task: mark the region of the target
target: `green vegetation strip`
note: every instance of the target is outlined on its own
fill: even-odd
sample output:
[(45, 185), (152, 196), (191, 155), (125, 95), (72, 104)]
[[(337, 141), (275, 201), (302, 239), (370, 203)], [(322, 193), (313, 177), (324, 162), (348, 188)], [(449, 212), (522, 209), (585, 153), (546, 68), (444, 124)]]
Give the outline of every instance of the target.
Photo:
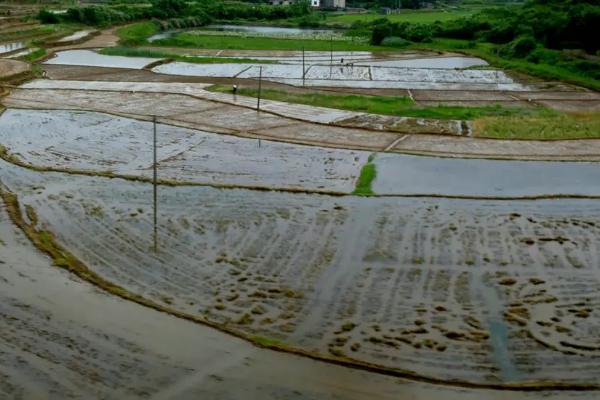
[[(539, 111), (534, 109), (515, 107), (505, 107), (498, 105), (465, 107), (461, 106), (418, 106), (410, 98), (402, 96), (372, 96), (345, 94), (307, 93), (288, 92), (275, 89), (261, 89), (261, 98), (286, 102), (340, 109), (345, 110), (397, 116), (443, 119), (454, 119), (469, 120), (486, 116), (536, 115)], [(238, 94), (257, 98), (258, 89), (249, 87), (242, 87), (238, 89)], [(223, 85), (212, 85), (205, 90), (226, 93), (231, 92), (231, 87)]]
[(325, 40), (254, 37), (203, 35), (196, 33), (181, 33), (173, 37), (159, 40), (151, 43), (156, 46), (179, 47), (213, 49), (261, 50), (284, 50), (299, 51), (303, 48), (308, 51), (328, 51), (332, 49), (336, 51), (386, 51), (395, 49), (361, 43), (354, 43), (350, 41), (335, 41)]
[(76, 31), (79, 27), (72, 24), (58, 24), (54, 25), (45, 25), (27, 29), (13, 31), (0, 34), (0, 42), (12, 41), (16, 41), (34, 38), (36, 37), (60, 34), (67, 34)]
[(554, 112), (547, 112), (534, 116), (488, 117), (484, 117), (474, 121), (474, 136), (499, 139), (521, 139), (542, 140), (600, 138), (600, 113), (577, 113), (561, 114)]
[[(442, 119), (474, 120), (474, 135), (483, 138), (535, 140), (551, 140), (600, 138), (600, 113), (562, 113), (545, 108), (506, 107), (499, 105), (464, 107), (465, 106), (446, 106), (442, 105), (419, 107), (409, 97), (389, 96), (371, 96), (344, 94), (308, 93), (287, 92), (275, 89), (261, 89), (261, 97), (266, 99), (353, 111), (396, 116)], [(242, 87), (238, 89), (238, 94), (256, 98), (258, 92), (256, 88)], [(231, 87), (224, 85), (214, 85), (205, 89), (213, 92), (230, 93)]]
[(34, 62), (46, 56), (47, 54), (46, 49), (42, 48), (39, 48), (25, 55), (19, 57), (16, 59), (28, 62)]
[(438, 21), (446, 21), (469, 16), (474, 12), (470, 10), (448, 11), (434, 10), (436, 11), (414, 11), (403, 9), (400, 14), (383, 15), (374, 13), (362, 14), (344, 14), (327, 17), (326, 24), (339, 24), (350, 25), (356, 22), (371, 22), (381, 18), (386, 18), (393, 22), (426, 23), (432, 23)]
[(248, 58), (209, 57), (188, 56), (184, 56), (172, 53), (140, 48), (120, 46), (118, 47), (111, 47), (100, 50), (100, 53), (106, 55), (136, 57), (159, 58), (169, 59), (183, 62), (207, 64), (216, 63), (251, 63), (272, 64), (276, 64), (276, 61), (268, 60), (263, 60)]
[(148, 22), (143, 22), (132, 24), (116, 30), (116, 34), (120, 39), (120, 43), (128, 46), (137, 45), (145, 43), (147, 38), (159, 32), (159, 28), (158, 25), (150, 21), (146, 21)]
[(374, 163), (375, 154), (371, 154), (368, 159), (368, 162), (362, 167), (360, 175), (357, 181), (355, 191), (354, 189), (353, 194), (357, 195), (366, 196), (370, 196), (375, 194), (372, 190), (371, 186), (373, 181), (376, 177), (376, 167)]

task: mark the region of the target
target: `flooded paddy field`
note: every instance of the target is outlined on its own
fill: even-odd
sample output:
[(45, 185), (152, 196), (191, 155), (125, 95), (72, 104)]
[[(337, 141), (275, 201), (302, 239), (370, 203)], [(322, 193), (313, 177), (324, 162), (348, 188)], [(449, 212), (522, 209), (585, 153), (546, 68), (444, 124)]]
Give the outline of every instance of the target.
[[(159, 59), (104, 56), (91, 51), (66, 51), (43, 66), (50, 76), (73, 81), (37, 80), (11, 92), (2, 102), (9, 108), (0, 116), (0, 143), (5, 161), (0, 161), (0, 191), (17, 195), (21, 231), (8, 220), (16, 202), (0, 203), (0, 325), (0, 397), (23, 398), (167, 398), (414, 399), (419, 400), (596, 399), (600, 384), (600, 201), (592, 199), (506, 200), (490, 198), (556, 194), (599, 195), (595, 164), (447, 159), (396, 154), (400, 152), (476, 157), (593, 161), (600, 158), (600, 140), (554, 142), (487, 140), (468, 137), (471, 127), (460, 122), (396, 118), (268, 101), (256, 112), (254, 99), (206, 91), (206, 82), (255, 84), (258, 71), (257, 63), (212, 65), (173, 63), (148, 70)], [(494, 69), (468, 69), (486, 64), (473, 58), (406, 52), (385, 57), (365, 52), (335, 53), (335, 66), (329, 66), (329, 52), (311, 52), (308, 56), (307, 85), (345, 91), (385, 90), (414, 98), (417, 104), (496, 104), (592, 110), (600, 104), (599, 94), (564, 84), (525, 81)], [(277, 191), (281, 189), (351, 193), (368, 155), (374, 151), (377, 171), (373, 192), (386, 195), (434, 194), (490, 197), (485, 200), (455, 200), (439, 198), (334, 196)], [(247, 56), (281, 63), (263, 65), (263, 78), (299, 86), (303, 74), (299, 52), (247, 52)], [(152, 186), (138, 180), (151, 178), (152, 117), (157, 115), (159, 168), (157, 248), (154, 252)], [(85, 281), (56, 267), (68, 268), (74, 257), (90, 269)], [(60, 257), (49, 258), (36, 250), (49, 243), (63, 249)], [(283, 348), (328, 362), (258, 348), (249, 342), (273, 348)], [(116, 43), (117, 37), (107, 29), (93, 43)], [(216, 56), (239, 57), (237, 50), (214, 51)], [(335, 363), (362, 365), (363, 370), (343, 367)], [(366, 372), (366, 366), (395, 376)]]
[[(388, 54), (363, 52), (336, 52), (333, 66), (329, 65), (330, 57), (329, 52), (310, 52), (306, 53), (305, 85), (309, 87), (333, 88), (337, 90), (378, 93), (383, 90), (392, 91), (395, 96), (401, 91), (409, 90), (417, 103), (423, 105), (482, 105), (499, 104), (529, 107), (543, 106), (565, 111), (592, 111), (600, 109), (600, 99), (599, 94), (559, 82), (521, 81), (499, 70), (489, 69), (485, 70), (455, 69), (468, 65), (475, 65), (483, 60), (452, 55), (438, 55), (434, 53), (406, 51)], [(223, 80), (248, 83), (258, 79), (259, 65), (255, 63), (227, 64), (198, 64), (179, 62), (164, 64), (154, 68), (155, 74), (146, 74), (138, 78), (132, 69), (129, 74), (125, 68), (119, 76), (109, 73), (103, 78), (101, 71), (83, 70), (75, 76), (67, 73), (79, 65), (98, 65), (92, 68), (104, 66), (127, 68), (131, 64), (126, 60), (122, 62), (115, 56), (102, 56), (101, 60), (88, 63), (87, 58), (68, 51), (59, 53), (68, 59), (80, 57), (81, 63), (77, 62), (60, 70), (51, 69), (54, 64), (45, 64), (51, 75), (61, 79), (67, 78), (108, 80), (185, 81), (193, 80), (208, 81)], [(215, 50), (198, 50), (166, 49), (181, 55), (220, 57), (247, 57), (281, 64), (263, 64), (263, 77), (271, 84), (290, 85), (302, 88), (302, 56), (299, 52)], [(133, 68), (141, 68), (142, 62), (134, 64)], [(151, 50), (165, 51), (159, 47)]]
[(372, 187), (376, 194), (423, 194), (430, 195), (499, 197), (561, 195), (600, 196), (600, 168), (596, 162), (557, 162), (502, 160), (488, 160), (428, 157), (388, 153), (376, 155), (374, 162), (378, 171)]
[(141, 69), (145, 66), (158, 61), (159, 59), (153, 58), (114, 56), (106, 56), (90, 50), (69, 50), (56, 53), (54, 57), (46, 61), (45, 64), (89, 66), (136, 69)]
[(72, 34), (64, 37), (58, 40), (57, 43), (61, 43), (75, 41), (82, 39), (83, 39), (91, 33), (93, 32), (89, 30), (82, 30), (80, 31), (75, 32)]
[(26, 48), (26, 49), (19, 51), (15, 53), (11, 53), (11, 55), (5, 57), (11, 59), (12, 59), (20, 57), (25, 56), (32, 53), (33, 52), (37, 50), (34, 48)]
[[(479, 66), (485, 66), (489, 64), (484, 60), (472, 57), (456, 56), (447, 56), (441, 57), (436, 57), (419, 58), (400, 60), (373, 60), (374, 65), (379, 66), (415, 68), (434, 69), (461, 69)], [(361, 65), (364, 63), (359, 61), (354, 64)]]
[[(195, 183), (208, 183), (317, 190), (322, 189), (350, 193), (354, 188), (354, 183), (368, 157), (366, 152), (298, 145), (229, 136), (159, 124), (157, 125), (158, 173), (162, 180)], [(42, 168), (53, 168), (90, 171), (152, 178), (152, 145), (153, 123), (90, 112), (21, 110), (8, 110), (0, 118), (0, 141), (10, 153), (27, 164)]]
[[(437, 90), (373, 88), (332, 88), (322, 87), (309, 89), (270, 82), (263, 82), (264, 86), (293, 91), (322, 90), (371, 95), (398, 96), (412, 96), (418, 105), (457, 105), (468, 106), (501, 104), (509, 107), (514, 106), (526, 108), (544, 106), (559, 110), (573, 111), (578, 110), (584, 111), (588, 110), (592, 111), (600, 108), (600, 94), (557, 82), (537, 82), (527, 83), (531, 90), (527, 91), (465, 90)], [(206, 82), (227, 84), (236, 83), (243, 86), (256, 87), (256, 81), (251, 79), (213, 78), (206, 77), (157, 74), (147, 70), (133, 70), (121, 68), (110, 68), (54, 65), (44, 65), (44, 69), (52, 80), (69, 80), (107, 82), (144, 82), (193, 83)]]
[(26, 47), (26, 44), (23, 42), (11, 42), (13, 43), (8, 43), (0, 44), (0, 54), (11, 53), (17, 51)]
[[(183, 128), (159, 123), (157, 127), (158, 178), (164, 181), (194, 184), (234, 185), (280, 189), (322, 190), (345, 193), (352, 192), (362, 166), (367, 162), (369, 152), (307, 146), (239, 137)], [(152, 175), (152, 123), (113, 115), (84, 111), (8, 109), (0, 118), (0, 141), (10, 157), (35, 168), (83, 171), (99, 174), (111, 174), (150, 179)], [(583, 162), (567, 163), (484, 160), (468, 160), (417, 156), (389, 153), (377, 155), (374, 162), (377, 168), (377, 176), (373, 183), (373, 191), (379, 195), (428, 195), (506, 197), (559, 195), (600, 196), (599, 173), (596, 164)]]
[[(213, 398), (236, 400), (241, 398), (335, 399), (395, 399), (406, 396), (419, 400), (478, 400), (487, 390), (468, 390), (409, 381), (318, 362), (304, 358), (262, 349), (213, 329), (186, 321), (110, 296), (63, 270), (56, 268), (46, 256), (37, 251), (21, 231), (12, 224), (0, 200), (0, 364), (0, 397), (14, 399), (129, 398), (186, 399)], [(545, 392), (549, 399), (589, 399), (590, 394), (573, 392)], [(519, 400), (533, 399), (534, 395), (515, 391), (510, 397)], [(502, 394), (489, 393), (488, 399), (500, 399)]]
[[(257, 113), (255, 109), (237, 106), (193, 97), (185, 94), (156, 93), (128, 91), (30, 89), (24, 90), (18, 89), (2, 100), (6, 106), (15, 108), (89, 110), (139, 118), (149, 120), (155, 115), (161, 118), (162, 122), (211, 132), (231, 134), (247, 137), (269, 139), (297, 143), (356, 149), (372, 149), (383, 150), (397, 139), (398, 134), (387, 132), (376, 132), (367, 130), (324, 126), (283, 117), (269, 113)], [(316, 113), (308, 106), (290, 107), (297, 118), (316, 118), (319, 122), (346, 116), (350, 113), (333, 110), (329, 113)], [(220, 98), (221, 94), (214, 94)]]
[[(183, 399), (216, 398), (227, 400), (243, 398), (336, 399), (393, 399), (408, 397), (418, 400), (480, 400), (484, 395), (486, 399), (499, 400), (510, 394), (511, 399), (526, 400), (539, 398), (537, 393), (513, 392), (494, 392), (412, 382), (317, 362), (299, 357), (263, 350), (212, 329), (185, 321), (109, 296), (52, 265), (9, 220), (0, 201), (0, 320), (3, 328), (0, 334), (0, 397), (19, 399), (39, 398), (58, 399), (83, 398), (134, 398)], [(544, 399), (593, 399), (593, 392), (544, 392)]]
[[(284, 64), (302, 64), (304, 55), (305, 64), (310, 65), (316, 63), (330, 63), (332, 56), (330, 51), (303, 51), (265, 50), (214, 49), (201, 49), (155, 46), (145, 46), (142, 48), (157, 51), (166, 51), (185, 56), (208, 57), (239, 58), (250, 58), (256, 60), (266, 60), (273, 61)], [(384, 62), (399, 60), (427, 60), (431, 58), (440, 56), (440, 52), (423, 50), (406, 50), (399, 52), (380, 52), (358, 51), (333, 51), (333, 59), (337, 62), (343, 58), (345, 63), (356, 63), (360, 62), (369, 63)], [(446, 58), (454, 58), (456, 55), (460, 58), (472, 59), (468, 57), (460, 57), (460, 55), (447, 54)]]
[(491, 140), (469, 137), (469, 124), (464, 125), (461, 121), (395, 117), (360, 113), (265, 100), (260, 105), (265, 112), (256, 113), (256, 99), (228, 94), (207, 92), (203, 83), (154, 82), (70, 81), (36, 80), (12, 91), (2, 102), (6, 107), (44, 110), (59, 109), (93, 111), (148, 120), (155, 114), (164, 123), (211, 132), (229, 134), (238, 136), (328, 147), (375, 151), (388, 150), (407, 153), (484, 158), (514, 158), (538, 160), (598, 160), (600, 156), (600, 141), (594, 139), (563, 141), (535, 141)]
[[(473, 90), (500, 90), (519, 91), (528, 90), (528, 86), (519, 83), (501, 70), (457, 69), (464, 65), (469, 66), (486, 64), (481, 60), (463, 57), (443, 57), (406, 60), (385, 60), (384, 64), (379, 64), (380, 60), (364, 61), (359, 65), (343, 61), (345, 56), (336, 54), (335, 63), (311, 63), (303, 70), (302, 64), (262, 64), (262, 75), (265, 80), (296, 85), (369, 88), (387, 87), (391, 88)], [(176, 75), (233, 78), (258, 78), (260, 74), (259, 64), (248, 63), (198, 64), (178, 61), (155, 66), (152, 70), (157, 73)], [(157, 59), (101, 55), (90, 50), (70, 50), (59, 52), (45, 64), (127, 68), (140, 69), (159, 60)], [(305, 81), (301, 82), (304, 75)]]
[(154, 72), (166, 74), (216, 77), (243, 78), (258, 78), (261, 73), (264, 80), (296, 85), (341, 87), (372, 88), (386, 87), (391, 88), (426, 89), (508, 90), (514, 91), (527, 90), (527, 86), (516, 82), (502, 71), (492, 70), (462, 70), (438, 68), (422, 68), (379, 66), (375, 63), (369, 66), (361, 65), (350, 66), (345, 64), (324, 65), (320, 64), (309, 65), (303, 72), (302, 65), (266, 64), (260, 67), (255, 64), (193, 64), (178, 61), (157, 66), (152, 69)]
[(176, 311), (185, 312), (249, 335), (258, 335), (319, 354), (360, 361), (441, 379), (485, 383), (556, 382), (598, 385), (600, 358), (599, 269), (600, 202), (589, 200), (519, 201), (456, 201), (436, 199), (335, 197), (199, 187), (159, 188), (159, 254), (152, 254), (151, 185), (113, 179), (70, 176), (66, 174), (34, 172), (2, 162), (0, 179), (19, 198), (21, 205), (35, 211), (34, 224), (53, 233), (58, 241), (103, 278)]

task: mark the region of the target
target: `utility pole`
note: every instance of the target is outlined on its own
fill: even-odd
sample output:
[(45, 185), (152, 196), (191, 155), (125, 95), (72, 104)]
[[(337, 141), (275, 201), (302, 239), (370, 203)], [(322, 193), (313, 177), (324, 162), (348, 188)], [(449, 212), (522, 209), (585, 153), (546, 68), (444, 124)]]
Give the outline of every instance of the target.
[(303, 87), (305, 84), (305, 72), (306, 74), (305, 65), (305, 49), (306, 48), (302, 47), (302, 81)]
[(333, 35), (331, 35), (330, 44), (330, 79), (332, 79), (333, 60)]
[(157, 226), (157, 119), (156, 114), (153, 118), (153, 207), (153, 242), (154, 252), (157, 253), (158, 249)]
[(330, 48), (330, 64), (333, 65), (333, 35), (331, 35)]
[(259, 69), (259, 83), (258, 87), (257, 106), (257, 111), (260, 111), (261, 90), (262, 82), (262, 66), (260, 66)]

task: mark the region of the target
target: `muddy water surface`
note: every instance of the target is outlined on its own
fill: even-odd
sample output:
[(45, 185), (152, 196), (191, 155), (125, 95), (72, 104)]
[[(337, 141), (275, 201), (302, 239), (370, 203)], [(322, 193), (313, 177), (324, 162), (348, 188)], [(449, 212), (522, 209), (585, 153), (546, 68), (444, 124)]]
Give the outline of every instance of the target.
[(394, 154), (379, 154), (375, 159), (377, 175), (373, 183), (373, 191), (378, 194), (439, 194), (461, 196), (482, 196), (491, 197), (532, 196), (564, 194), (579, 195), (600, 195), (600, 164), (592, 162), (556, 162), (489, 160), (428, 157)]
[(72, 34), (62, 38), (57, 42), (66, 42), (73, 41), (84, 38), (84, 37), (88, 35), (91, 31), (85, 30), (81, 31), (78, 31)]
[(7, 53), (21, 49), (25, 47), (25, 43), (23, 42), (13, 42), (15, 43), (10, 43), (0, 44), (0, 54)]
[[(486, 61), (478, 58), (470, 57), (429, 57), (425, 58), (419, 58), (404, 60), (393, 60), (375, 61), (370, 64), (380, 66), (403, 67), (410, 68), (439, 69), (457, 69), (468, 68), (476, 66), (484, 66), (489, 64)], [(365, 63), (361, 61), (354, 63), (357, 65), (364, 65)]]
[[(314, 352), (375, 363), (387, 367), (405, 369), (442, 379), (459, 379), (482, 383), (538, 381), (598, 384), (600, 352), (597, 334), (600, 324), (600, 274), (599, 270), (600, 202), (576, 200), (546, 201), (455, 201), (428, 199), (378, 199), (344, 198), (190, 187), (159, 189), (159, 255), (152, 254), (151, 185), (114, 179), (77, 177), (54, 173), (37, 173), (2, 163), (0, 180), (19, 195), (22, 203), (35, 208), (41, 225), (55, 233), (57, 239), (101, 276), (162, 304), (251, 334), (273, 338)], [(486, 298), (477, 293), (495, 288), (498, 298)]]
[(45, 61), (45, 64), (72, 65), (114, 68), (142, 69), (145, 66), (159, 60), (155, 58), (134, 57), (116, 56), (111, 56), (103, 55), (91, 50), (69, 50), (56, 53), (55, 57)]
[[(84, 398), (129, 399), (145, 398), (162, 399), (192, 399), (205, 398), (229, 400), (244, 399), (269, 400), (286, 399), (395, 399), (407, 396), (417, 400), (475, 400), (484, 395), (489, 399), (500, 399), (499, 394), (481, 390), (466, 391), (447, 387), (416, 383), (335, 366), (280, 353), (263, 350), (212, 329), (182, 320), (112, 297), (52, 265), (49, 259), (34, 248), (19, 230), (12, 225), (0, 200), (0, 321), (2, 328), (0, 339), (0, 398), (13, 399), (45, 398), (49, 399)], [(585, 399), (590, 397), (569, 392), (563, 399)], [(514, 393), (513, 399), (536, 399), (530, 394)]]
[[(323, 189), (350, 193), (354, 188), (354, 183), (368, 157), (368, 152), (306, 146), (223, 135), (159, 124), (157, 128), (158, 140), (159, 177), (164, 180), (214, 184), (232, 184), (284, 188)], [(10, 109), (0, 117), (0, 142), (17, 157), (31, 165), (46, 167), (116, 173), (135, 176), (152, 177), (152, 123), (93, 112), (21, 110)]]

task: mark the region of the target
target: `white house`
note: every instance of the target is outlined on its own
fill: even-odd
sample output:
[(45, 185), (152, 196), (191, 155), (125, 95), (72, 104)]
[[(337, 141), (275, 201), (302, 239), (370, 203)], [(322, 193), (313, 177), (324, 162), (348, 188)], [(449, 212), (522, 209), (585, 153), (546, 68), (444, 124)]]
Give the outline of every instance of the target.
[[(271, 0), (271, 4), (274, 5), (289, 5), (293, 3), (298, 0)], [(310, 0), (310, 3), (313, 8), (319, 8), (321, 5), (321, 0)]]
[(321, 6), (324, 8), (330, 9), (337, 8), (345, 8), (346, 6), (346, 0), (323, 0)]

